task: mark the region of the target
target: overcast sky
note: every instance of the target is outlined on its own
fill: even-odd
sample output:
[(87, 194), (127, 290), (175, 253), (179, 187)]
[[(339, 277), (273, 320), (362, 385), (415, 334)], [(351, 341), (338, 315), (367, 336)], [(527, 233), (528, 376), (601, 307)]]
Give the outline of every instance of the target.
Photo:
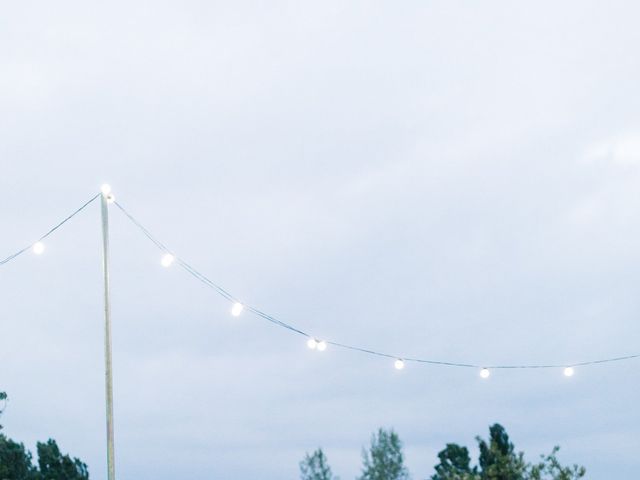
[[(320, 337), (409, 356), (475, 363), (569, 363), (639, 352), (640, 220), (640, 8), (636, 2), (580, 1), (558, 2), (241, 2), (5, 2), (0, 22), (1, 258), (30, 243), (109, 182), (119, 200), (167, 245), (237, 297)], [(307, 350), (304, 339), (247, 314), (232, 319), (228, 303), (176, 267), (161, 268), (159, 251), (113, 207), (111, 217), (116, 455), (119, 480), (295, 479), (304, 453), (322, 445), (336, 474), (347, 480), (360, 471), (360, 450), (377, 427), (395, 427), (405, 444), (407, 462), (415, 479), (428, 477), (446, 441), (469, 445), (494, 422), (501, 422), (531, 461), (560, 443), (562, 461), (586, 465), (590, 480), (638, 478), (640, 441), (640, 361), (579, 368), (570, 380), (559, 371), (496, 371), (484, 382), (475, 370), (411, 364), (398, 373), (389, 360), (331, 348), (321, 354)], [(54, 437), (64, 450), (87, 461), (93, 479), (106, 478), (99, 207), (94, 204), (48, 240), (44, 256), (26, 254), (0, 268), (0, 386), (11, 398), (1, 422), (7, 434), (34, 449), (36, 441)]]

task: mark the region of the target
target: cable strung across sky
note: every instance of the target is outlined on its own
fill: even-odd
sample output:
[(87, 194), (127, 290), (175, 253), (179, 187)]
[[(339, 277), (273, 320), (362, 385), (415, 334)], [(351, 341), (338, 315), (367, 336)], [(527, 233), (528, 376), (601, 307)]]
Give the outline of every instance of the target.
[(43, 241), (57, 230), (82, 211), (90, 204), (98, 198), (101, 194), (100, 192), (90, 199), (68, 216), (53, 227), (36, 241), (10, 255), (3, 260), (0, 261), (0, 266), (5, 264), (11, 261), (30, 249), (32, 249), (35, 254), (39, 255), (43, 253), (45, 248)]
[(294, 325), (283, 321), (237, 298), (221, 286), (214, 282), (180, 257), (160, 241), (116, 200), (108, 185), (104, 185), (101, 192), (90, 199), (33, 243), (0, 261), (0, 266), (9, 262), (30, 249), (36, 254), (42, 254), (44, 250), (44, 240), (78, 214), (99, 197), (104, 195), (108, 203), (115, 205), (126, 218), (146, 236), (162, 253), (160, 261), (161, 265), (168, 268), (175, 263), (197, 280), (231, 303), (231, 315), (235, 317), (239, 316), (246, 311), (277, 326), (290, 331), (307, 339), (307, 345), (310, 349), (322, 352), (331, 346), (386, 358), (393, 360), (393, 366), (399, 370), (403, 370), (407, 362), (445, 366), (479, 369), (480, 378), (487, 379), (493, 369), (561, 369), (566, 377), (573, 376), (577, 367), (616, 362), (640, 358), (640, 354), (622, 356), (564, 364), (518, 364), (488, 365), (477, 363), (464, 363), (449, 361), (442, 361), (425, 358), (397, 355), (353, 345), (318, 338), (298, 328)]

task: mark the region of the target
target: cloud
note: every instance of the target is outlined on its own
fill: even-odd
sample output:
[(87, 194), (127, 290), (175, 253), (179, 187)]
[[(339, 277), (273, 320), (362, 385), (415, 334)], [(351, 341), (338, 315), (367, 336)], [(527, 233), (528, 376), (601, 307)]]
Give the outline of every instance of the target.
[(636, 130), (628, 133), (613, 136), (602, 141), (595, 142), (587, 147), (584, 156), (584, 161), (589, 163), (604, 162), (609, 162), (615, 165), (628, 167), (640, 165), (640, 131)]

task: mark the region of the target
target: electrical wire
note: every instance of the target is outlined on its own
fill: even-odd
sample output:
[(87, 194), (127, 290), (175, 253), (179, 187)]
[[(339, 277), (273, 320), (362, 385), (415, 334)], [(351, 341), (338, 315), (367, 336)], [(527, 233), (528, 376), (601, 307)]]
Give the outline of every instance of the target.
[[(184, 260), (167, 247), (161, 242), (146, 228), (122, 206), (119, 202), (115, 201), (114, 204), (136, 227), (142, 231), (145, 236), (161, 250), (172, 255), (177, 263), (181, 267), (196, 279), (215, 291), (220, 295), (229, 301), (234, 302), (241, 303), (239, 300), (223, 288), (215, 283)], [(258, 316), (272, 323), (304, 336), (310, 337), (310, 335), (291, 325), (279, 320), (255, 307), (243, 304), (244, 308)]]
[[(640, 358), (640, 354), (636, 354), (563, 364), (509, 364), (487, 365), (437, 360), (397, 355), (362, 347), (329, 340), (325, 340), (326, 344), (340, 348), (371, 355), (392, 359), (398, 359), (402, 361), (445, 366), (468, 368), (503, 369), (550, 369), (585, 366), (630, 360)], [(257, 316), (275, 325), (307, 338), (317, 340), (316, 338), (292, 324), (283, 321), (269, 314), (254, 306), (244, 304), (236, 297), (202, 273), (182, 258), (178, 256), (159, 240), (118, 202), (113, 202), (116, 206), (158, 249), (173, 256), (178, 265), (197, 280), (213, 290), (228, 301), (241, 304), (243, 308)], [(37, 243), (47, 238), (77, 215), (98, 198), (102, 194), (98, 193), (49, 230), (36, 241), (12, 254), (0, 261), (1, 266), (11, 261), (30, 249)]]
[[(329, 340), (324, 340), (327, 344), (340, 348), (380, 357), (418, 363), (444, 366), (479, 369), (553, 369), (584, 366), (623, 361), (640, 358), (640, 354), (622, 356), (565, 364), (521, 364), (487, 365), (472, 363), (465, 363), (395, 355), (371, 349)], [(244, 304), (225, 289), (211, 280), (169, 249), (160, 241), (118, 202), (114, 202), (118, 209), (153, 243), (161, 250), (174, 256), (179, 266), (199, 281), (213, 290), (230, 302), (239, 303), (246, 309), (255, 315), (271, 323), (303, 336), (316, 340), (316, 338), (293, 325), (280, 320), (264, 312), (256, 307)]]
[(3, 260), (0, 261), (0, 266), (4, 265), (9, 262), (16, 258), (25, 252), (30, 249), (37, 243), (47, 238), (57, 230), (82, 211), (89, 205), (98, 198), (101, 194), (99, 193), (93, 197), (86, 202), (80, 207), (68, 216), (53, 227), (38, 239), (29, 245), (14, 253), (10, 255)]

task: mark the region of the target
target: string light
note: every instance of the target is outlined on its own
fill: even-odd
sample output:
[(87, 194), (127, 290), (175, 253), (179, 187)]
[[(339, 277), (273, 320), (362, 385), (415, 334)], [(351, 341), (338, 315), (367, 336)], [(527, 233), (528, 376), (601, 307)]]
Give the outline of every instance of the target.
[[(97, 199), (100, 195), (100, 192), (89, 199), (72, 213), (62, 220), (40, 237), (39, 241), (40, 243), (51, 235), (77, 215)], [(30, 250), (33, 251), (34, 244), (31, 244), (13, 253), (5, 258), (0, 260), (0, 266), (7, 264), (21, 255)]]
[(234, 303), (231, 309), (231, 313), (234, 317), (238, 317), (242, 312), (244, 309), (244, 305), (238, 302)]
[[(307, 344), (310, 349), (325, 351), (329, 345), (362, 353), (393, 359), (395, 368), (399, 370), (403, 369), (406, 361), (426, 364), (480, 369), (479, 376), (486, 380), (491, 374), (490, 369), (562, 369), (564, 376), (570, 377), (574, 375), (574, 367), (623, 361), (640, 358), (640, 353), (636, 354), (585, 361), (568, 366), (560, 364), (516, 364), (496, 365), (485, 367), (480, 364), (440, 361), (423, 358), (403, 358), (359, 346), (340, 343), (333, 341), (318, 340), (293, 325), (282, 321), (254, 307), (246, 307), (234, 300), (234, 296), (218, 285), (181, 259), (178, 264), (196, 279), (216, 291), (220, 295), (233, 303), (231, 310), (232, 315), (238, 316), (246, 309), (256, 316), (294, 333), (308, 337)], [(0, 261), (0, 266), (4, 265), (29, 250), (38, 255), (43, 254), (45, 247), (43, 241), (83, 210), (103, 194), (109, 203), (112, 203), (164, 253), (161, 259), (161, 264), (165, 267), (171, 266), (177, 259), (164, 244), (159, 241), (117, 202), (108, 183), (101, 186), (101, 192), (92, 197), (72, 213), (40, 237), (40, 241), (19, 250)]]
[[(358, 346), (334, 342), (320, 341), (293, 325), (284, 322), (254, 307), (250, 308), (251, 313), (273, 324), (297, 334), (307, 337), (307, 345), (310, 349), (324, 351), (329, 344), (337, 347), (371, 355), (394, 359), (398, 358), (386, 353)], [(405, 362), (409, 360), (418, 363), (465, 368), (481, 369), (480, 374), (481, 378), (488, 378), (490, 374), (489, 367), (485, 367), (479, 364), (432, 360), (424, 358), (410, 358), (404, 357)], [(201, 273), (186, 262), (180, 260), (180, 266), (198, 280), (214, 290), (223, 297), (230, 301), (235, 302), (233, 295)], [(153, 236), (151, 232), (147, 229), (119, 203), (115, 202), (116, 207), (153, 243), (160, 249), (167, 251), (167, 247)], [(556, 364), (513, 364), (511, 365), (497, 365), (490, 368), (527, 369), (556, 369), (564, 366)], [(588, 361), (575, 365), (588, 365), (620, 361), (640, 358), (640, 353), (632, 355)]]
[(34, 254), (35, 253), (37, 255), (41, 255), (44, 251), (45, 250), (45, 246), (43, 242), (39, 241), (35, 243), (32, 248)]
[(171, 253), (166, 253), (161, 259), (161, 265), (164, 267), (168, 267), (172, 265), (175, 259), (174, 255), (170, 254)]
[(317, 350), (321, 352), (326, 350), (328, 345), (326, 341), (320, 340), (318, 340), (314, 338), (309, 338), (307, 341), (307, 347), (313, 350)]

